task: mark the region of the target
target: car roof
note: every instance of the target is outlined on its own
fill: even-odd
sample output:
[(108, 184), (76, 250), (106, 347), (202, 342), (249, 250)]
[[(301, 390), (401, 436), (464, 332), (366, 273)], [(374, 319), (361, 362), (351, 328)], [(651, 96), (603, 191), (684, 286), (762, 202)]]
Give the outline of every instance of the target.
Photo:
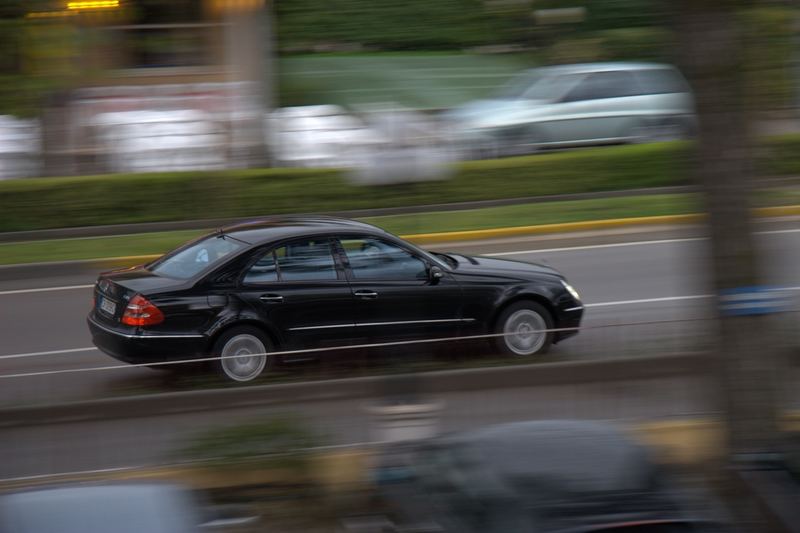
[(252, 244), (258, 244), (283, 238), (332, 232), (341, 231), (362, 231), (368, 233), (388, 234), (384, 230), (372, 225), (359, 221), (338, 217), (318, 215), (285, 215), (265, 217), (224, 227), (219, 230), (223, 233)]
[(673, 69), (672, 65), (658, 63), (642, 62), (599, 62), (597, 63), (587, 63), (544, 66), (528, 70), (531, 71), (544, 71), (554, 74), (569, 74), (614, 71), (626, 71), (652, 69)]
[(441, 437), (433, 443), (435, 450), (449, 450), (466, 461), (464, 468), (474, 474), (464, 478), (473, 480), (490, 473), (493, 478), (532, 482), (547, 485), (550, 492), (582, 489), (619, 491), (626, 490), (640, 490), (644, 488), (640, 483), (646, 483), (652, 465), (644, 448), (612, 425), (600, 422), (577, 420), (539, 420), (496, 425)]

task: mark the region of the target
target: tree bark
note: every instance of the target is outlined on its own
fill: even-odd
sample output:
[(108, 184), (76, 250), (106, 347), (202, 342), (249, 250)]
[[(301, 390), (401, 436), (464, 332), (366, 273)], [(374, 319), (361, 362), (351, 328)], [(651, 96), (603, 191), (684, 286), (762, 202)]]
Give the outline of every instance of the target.
[[(714, 288), (718, 296), (730, 289), (760, 286), (762, 282), (750, 211), (755, 179), (754, 158), (754, 137), (750, 118), (752, 104), (747, 93), (745, 55), (748, 37), (739, 12), (748, 2), (725, 0), (679, 0), (677, 14), (682, 68), (694, 90), (698, 127), (694, 165), (695, 179), (702, 189), (711, 241), (711, 269)], [(777, 406), (779, 351), (769, 333), (770, 321), (767, 316), (728, 316), (721, 313), (716, 328), (708, 333), (716, 339), (714, 359), (718, 373), (720, 406), (726, 417), (729, 452), (735, 457), (775, 452), (779, 445)]]

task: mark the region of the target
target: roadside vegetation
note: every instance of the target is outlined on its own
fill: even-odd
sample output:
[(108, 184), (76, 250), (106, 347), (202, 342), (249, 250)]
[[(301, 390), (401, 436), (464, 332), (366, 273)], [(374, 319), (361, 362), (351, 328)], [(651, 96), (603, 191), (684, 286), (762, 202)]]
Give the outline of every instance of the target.
[[(393, 233), (405, 236), (426, 233), (472, 230), (621, 218), (698, 213), (701, 209), (697, 196), (692, 194), (655, 194), (612, 198), (534, 203), (488, 208), (373, 217), (364, 217), (359, 220), (377, 225)], [(157, 232), (109, 237), (79, 238), (0, 243), (0, 264), (12, 264), (127, 257), (131, 263), (146, 261), (151, 255), (159, 255), (192, 238), (202, 235), (207, 230)], [(761, 191), (756, 202), (758, 206), (800, 205), (800, 189), (783, 188)]]
[[(450, 180), (387, 186), (361, 186), (350, 183), (345, 172), (337, 170), (288, 168), (98, 176), (9, 180), (0, 182), (0, 232), (146, 222), (242, 218), (291, 213), (332, 212), (387, 207), (396, 207), (498, 199), (685, 185), (690, 181), (686, 168), (689, 162), (690, 146), (686, 143), (657, 144), (594, 148), (521, 157), (460, 163)], [(766, 139), (761, 148), (760, 175), (766, 177), (800, 175), (800, 134)]]

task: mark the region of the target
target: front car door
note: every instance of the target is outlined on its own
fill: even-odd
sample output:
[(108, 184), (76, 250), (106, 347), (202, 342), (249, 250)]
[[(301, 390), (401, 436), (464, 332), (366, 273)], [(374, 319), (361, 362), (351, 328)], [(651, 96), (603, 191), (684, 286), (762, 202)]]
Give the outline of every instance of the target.
[(328, 237), (311, 237), (291, 240), (260, 250), (246, 269), (241, 279), (239, 294), (281, 338), (281, 349), (301, 349), (345, 344), (352, 337), (354, 324), (352, 295), (341, 264), (335, 252), (333, 240)]
[(434, 261), (394, 240), (368, 235), (343, 236), (338, 241), (354, 300), (354, 310), (356, 334), (375, 342), (412, 338), (416, 339), (458, 335), (465, 318), (461, 315), (462, 299), (460, 285), (446, 269), (442, 269), (442, 276), (436, 280), (430, 274)]

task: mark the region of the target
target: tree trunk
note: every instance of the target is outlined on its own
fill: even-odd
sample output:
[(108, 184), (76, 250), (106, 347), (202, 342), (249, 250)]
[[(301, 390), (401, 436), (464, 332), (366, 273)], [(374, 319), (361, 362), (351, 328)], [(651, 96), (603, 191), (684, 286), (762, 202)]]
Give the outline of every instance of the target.
[[(752, 104), (747, 95), (744, 59), (747, 36), (737, 9), (746, 7), (746, 2), (725, 0), (680, 0), (677, 16), (683, 70), (693, 87), (698, 119), (698, 140), (694, 160), (695, 179), (702, 189), (711, 241), (711, 273), (717, 297), (729, 290), (762, 285), (753, 233), (750, 211), (755, 179), (754, 160), (754, 139), (750, 117)], [(708, 332), (716, 341), (715, 363), (719, 379), (720, 406), (726, 416), (729, 451), (735, 458), (777, 451), (779, 435), (776, 409), (778, 350), (769, 334), (769, 319), (765, 316), (730, 316), (720, 313), (717, 329)]]

